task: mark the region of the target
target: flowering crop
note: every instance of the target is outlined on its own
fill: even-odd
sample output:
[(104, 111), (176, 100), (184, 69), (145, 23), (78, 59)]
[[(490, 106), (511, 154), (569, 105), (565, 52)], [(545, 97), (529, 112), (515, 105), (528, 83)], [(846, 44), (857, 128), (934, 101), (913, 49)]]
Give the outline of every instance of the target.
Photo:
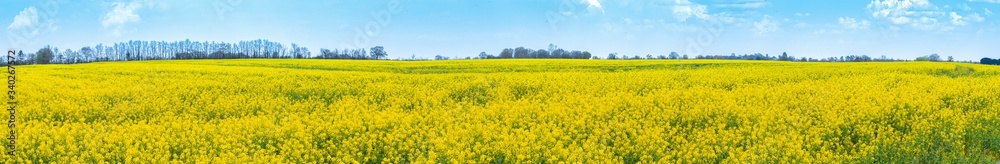
[(916, 62), (898, 63), (813, 63), (695, 60), (665, 61), (546, 60), (379, 61), (292, 60), (189, 60), (177, 61), (106, 62), (85, 64), (20, 66), (18, 71), (18, 148), (16, 156), (3, 156), (3, 163), (306, 163), (528, 163), (551, 162), (588, 163), (833, 163), (994, 163), (1000, 160), (1000, 67), (967, 64)]

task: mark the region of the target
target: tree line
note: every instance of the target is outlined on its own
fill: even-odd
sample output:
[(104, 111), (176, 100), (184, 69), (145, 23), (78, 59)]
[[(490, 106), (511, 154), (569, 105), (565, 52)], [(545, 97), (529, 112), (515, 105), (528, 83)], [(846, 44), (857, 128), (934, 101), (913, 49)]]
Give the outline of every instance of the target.
[[(506, 48), (502, 50), (498, 55), (488, 54), (486, 52), (482, 52), (478, 55), (478, 59), (501, 59), (524, 58), (546, 58), (569, 59), (589, 59), (593, 56), (589, 51), (570, 50), (566, 50), (559, 48), (553, 44), (550, 44), (548, 49), (536, 49), (538, 50), (523, 47), (511, 48)], [(435, 59), (444, 59), (445, 57), (440, 56), (436, 56)]]
[[(804, 57), (798, 58), (789, 55), (785, 52), (777, 56), (772, 56), (768, 54), (759, 53), (738, 55), (734, 53), (727, 55), (701, 55), (690, 57), (687, 55), (681, 55), (676, 52), (672, 52), (668, 55), (661, 55), (655, 56), (648, 54), (645, 57), (637, 55), (632, 56), (626, 55), (621, 55), (617, 53), (611, 53), (604, 59), (615, 60), (654, 60), (677, 59), (703, 59), (726, 60), (761, 60), (782, 61), (805, 62), (898, 62), (919, 61), (942, 62), (961, 62), (974, 63), (977, 61), (955, 61), (951, 55), (944, 58), (937, 54), (925, 55), (912, 60), (889, 58), (885, 56), (877, 57), (873, 57), (866, 55), (851, 55), (835, 57), (819, 58)], [(983, 58), (979, 63), (984, 64), (1000, 65), (1000, 59)]]
[(292, 43), (288, 46), (283, 44), (262, 39), (249, 41), (241, 41), (236, 43), (216, 42), (201, 42), (188, 40), (171, 42), (161, 41), (132, 41), (117, 43), (110, 45), (99, 44), (93, 47), (89, 46), (83, 47), (78, 50), (68, 49), (61, 50), (57, 47), (46, 46), (34, 52), (26, 53), (22, 50), (17, 52), (17, 64), (48, 64), (52, 63), (67, 64), (106, 61), (166, 60), (175, 59), (228, 59), (251, 58), (312, 58), (335, 59), (382, 59), (388, 55), (382, 46), (371, 47), (369, 51), (362, 49), (330, 51), (326, 49), (321, 49), (321, 54), (314, 57), (307, 47), (302, 46)]
[(320, 54), (313, 58), (326, 59), (380, 59), (386, 57), (388, 54), (384, 50), (382, 46), (371, 47), (370, 51), (366, 51), (365, 49), (349, 49), (339, 50), (337, 49), (331, 50), (323, 48), (320, 50)]
[[(281, 43), (260, 39), (249, 41), (241, 41), (236, 43), (216, 42), (201, 42), (188, 40), (171, 42), (161, 41), (131, 41), (105, 45), (101, 44), (83, 47), (78, 50), (68, 49), (61, 50), (56, 47), (46, 46), (34, 52), (25, 53), (21, 51), (17, 52), (17, 64), (40, 64), (59, 63), (66, 64), (105, 61), (162, 60), (179, 59), (228, 59), (251, 58), (305, 58), (328, 59), (385, 59), (388, 55), (383, 46), (377, 46), (366, 49), (331, 49), (321, 48), (319, 53), (314, 56), (307, 47), (302, 46), (292, 43), (288, 46)], [(613, 60), (693, 59), (746, 60), (765, 60), (811, 62), (880, 62), (913, 61), (913, 60), (894, 59), (883, 56), (877, 58), (864, 55), (853, 55), (815, 59), (805, 57), (797, 58), (786, 53), (774, 56), (759, 53), (738, 55), (734, 53), (727, 55), (700, 55), (694, 56), (682, 55), (676, 52), (672, 52), (667, 55), (661, 55), (655, 56), (648, 54), (644, 57), (637, 55), (632, 56), (610, 53), (605, 59)], [(501, 59), (534, 58), (579, 59), (602, 59), (587, 51), (571, 50), (565, 50), (550, 43), (548, 49), (532, 49), (523, 47), (511, 48), (504, 48), (496, 55), (483, 52), (474, 57), (467, 57), (464, 59)], [(915, 61), (953, 61), (953, 57), (949, 56), (943, 60), (937, 53), (916, 58)], [(986, 64), (1000, 65), (1000, 59), (983, 58), (979, 63)], [(451, 58), (437, 55), (434, 60), (446, 60)]]
[(1000, 59), (993, 59), (986, 57), (987, 58), (982, 58), (980, 61), (981, 64), (994, 65), (1000, 65)]
[(193, 42), (189, 40), (172, 42), (160, 41), (132, 41), (117, 43), (110, 45), (99, 44), (93, 47), (87, 46), (75, 51), (71, 49), (60, 49), (56, 47), (46, 46), (33, 53), (18, 52), (18, 63), (25, 64), (40, 64), (57, 63), (66, 64), (105, 61), (163, 60), (168, 59), (219, 59), (242, 58), (302, 58), (310, 55), (308, 48), (299, 46), (293, 43), (289, 46), (266, 40), (261, 39), (250, 41), (241, 41), (237, 43), (215, 42)]
[(676, 52), (672, 52), (667, 55), (661, 55), (655, 56), (648, 54), (644, 57), (637, 55), (631, 57), (627, 55), (620, 55), (617, 53), (610, 53), (605, 59), (633, 60), (640, 59), (648, 60), (657, 59), (704, 59), (727, 60), (761, 60), (784, 61), (813, 62), (881, 62), (904, 61), (909, 61), (911, 60), (894, 59), (883, 56), (879, 58), (872, 57), (865, 55), (852, 55), (836, 57), (818, 58), (820, 59), (803, 57), (799, 58), (789, 55), (785, 51), (780, 55), (772, 56), (768, 54), (756, 53), (739, 55), (732, 53), (729, 55), (699, 55), (691, 57), (687, 55), (681, 55)]

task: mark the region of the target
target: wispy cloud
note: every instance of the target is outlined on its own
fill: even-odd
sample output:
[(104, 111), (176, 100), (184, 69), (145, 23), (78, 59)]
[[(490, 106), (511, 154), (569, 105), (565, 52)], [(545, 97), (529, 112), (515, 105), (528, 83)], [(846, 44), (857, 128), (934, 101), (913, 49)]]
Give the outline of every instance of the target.
[(588, 5), (587, 9), (593, 9), (601, 11), (603, 13), (604, 13), (604, 9), (600, 2), (597, 0), (586, 0), (586, 1)]
[(952, 18), (951, 23), (954, 25), (959, 26), (963, 26), (968, 25), (968, 22), (983, 22), (985, 19), (978, 14), (974, 13), (967, 16), (963, 16), (959, 15), (955, 12), (950, 12), (950, 17)]
[(724, 13), (713, 14), (708, 12), (708, 6), (703, 4), (695, 3), (688, 0), (675, 0), (673, 7), (673, 16), (680, 22), (685, 22), (692, 17), (701, 20), (707, 21), (711, 21), (732, 22), (733, 18)]
[(733, 8), (750, 9), (754, 9), (763, 7), (767, 5), (767, 1), (765, 0), (734, 0), (736, 1), (732, 1), (714, 4), (713, 6), (721, 8)]
[(854, 18), (848, 17), (840, 17), (839, 20), (840, 25), (841, 25), (848, 29), (863, 30), (868, 29), (870, 25), (870, 22), (866, 20), (861, 20), (859, 21)]
[(707, 12), (707, 6), (691, 2), (687, 0), (677, 0), (673, 7), (673, 14), (676, 19), (681, 22), (686, 22), (689, 18), (694, 17), (703, 19), (707, 19), (710, 17)]
[(123, 30), (127, 24), (134, 23), (141, 21), (140, 15), (136, 12), (142, 7), (142, 3), (132, 2), (128, 3), (120, 2), (116, 2), (112, 4), (112, 9), (102, 17), (101, 22), (102, 26), (107, 29), (111, 30), (111, 35), (116, 37), (121, 36)]
[(996, 3), (1000, 3), (1000, 0), (969, 0), (969, 2), (981, 2)]
[(780, 22), (774, 21), (772, 16), (767, 15), (763, 15), (765, 16), (759, 21), (753, 23), (753, 31), (757, 33), (758, 34), (764, 34), (781, 31), (780, 24)]

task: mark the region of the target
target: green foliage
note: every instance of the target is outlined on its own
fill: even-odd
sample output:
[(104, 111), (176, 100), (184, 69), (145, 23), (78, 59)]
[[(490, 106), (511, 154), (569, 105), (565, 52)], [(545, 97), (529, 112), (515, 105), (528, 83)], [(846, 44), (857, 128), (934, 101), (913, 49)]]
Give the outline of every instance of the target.
[(37, 50), (35, 60), (36, 58), (36, 63), (41, 64), (47, 64), (51, 62), (54, 57), (54, 53), (51, 48), (47, 47)]

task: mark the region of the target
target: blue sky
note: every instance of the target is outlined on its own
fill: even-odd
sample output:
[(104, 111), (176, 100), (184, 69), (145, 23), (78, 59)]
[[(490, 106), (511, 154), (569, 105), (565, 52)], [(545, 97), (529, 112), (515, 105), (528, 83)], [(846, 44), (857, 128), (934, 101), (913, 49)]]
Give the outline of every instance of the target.
[(662, 55), (673, 51), (693, 56), (698, 54), (763, 53), (775, 55), (785, 52), (797, 57), (822, 57), (852, 55), (884, 56), (909, 59), (934, 53), (962, 60), (977, 60), (983, 57), (1000, 57), (999, 34), (1000, 20), (993, 10), (1000, 11), (1000, 0), (884, 0), (862, 1), (818, 0), (550, 0), (354, 0), (293, 1), (273, 0), (177, 0), (165, 1), (143, 0), (102, 1), (90, 0), (0, 0), (0, 22), (4, 27), (0, 42), (4, 47), (31, 50), (47, 45), (76, 49), (101, 43), (108, 44), (133, 40), (175, 41), (179, 40), (236, 42), (242, 40), (266, 39), (287, 44), (294, 43), (308, 47), (315, 53), (321, 48), (340, 48), (384, 46), (392, 58), (447, 56), (474, 56), (483, 51), (495, 55), (503, 48), (522, 46), (535, 49), (545, 49), (550, 43), (569, 50), (585, 50), (602, 57), (614, 52), (624, 55)]

